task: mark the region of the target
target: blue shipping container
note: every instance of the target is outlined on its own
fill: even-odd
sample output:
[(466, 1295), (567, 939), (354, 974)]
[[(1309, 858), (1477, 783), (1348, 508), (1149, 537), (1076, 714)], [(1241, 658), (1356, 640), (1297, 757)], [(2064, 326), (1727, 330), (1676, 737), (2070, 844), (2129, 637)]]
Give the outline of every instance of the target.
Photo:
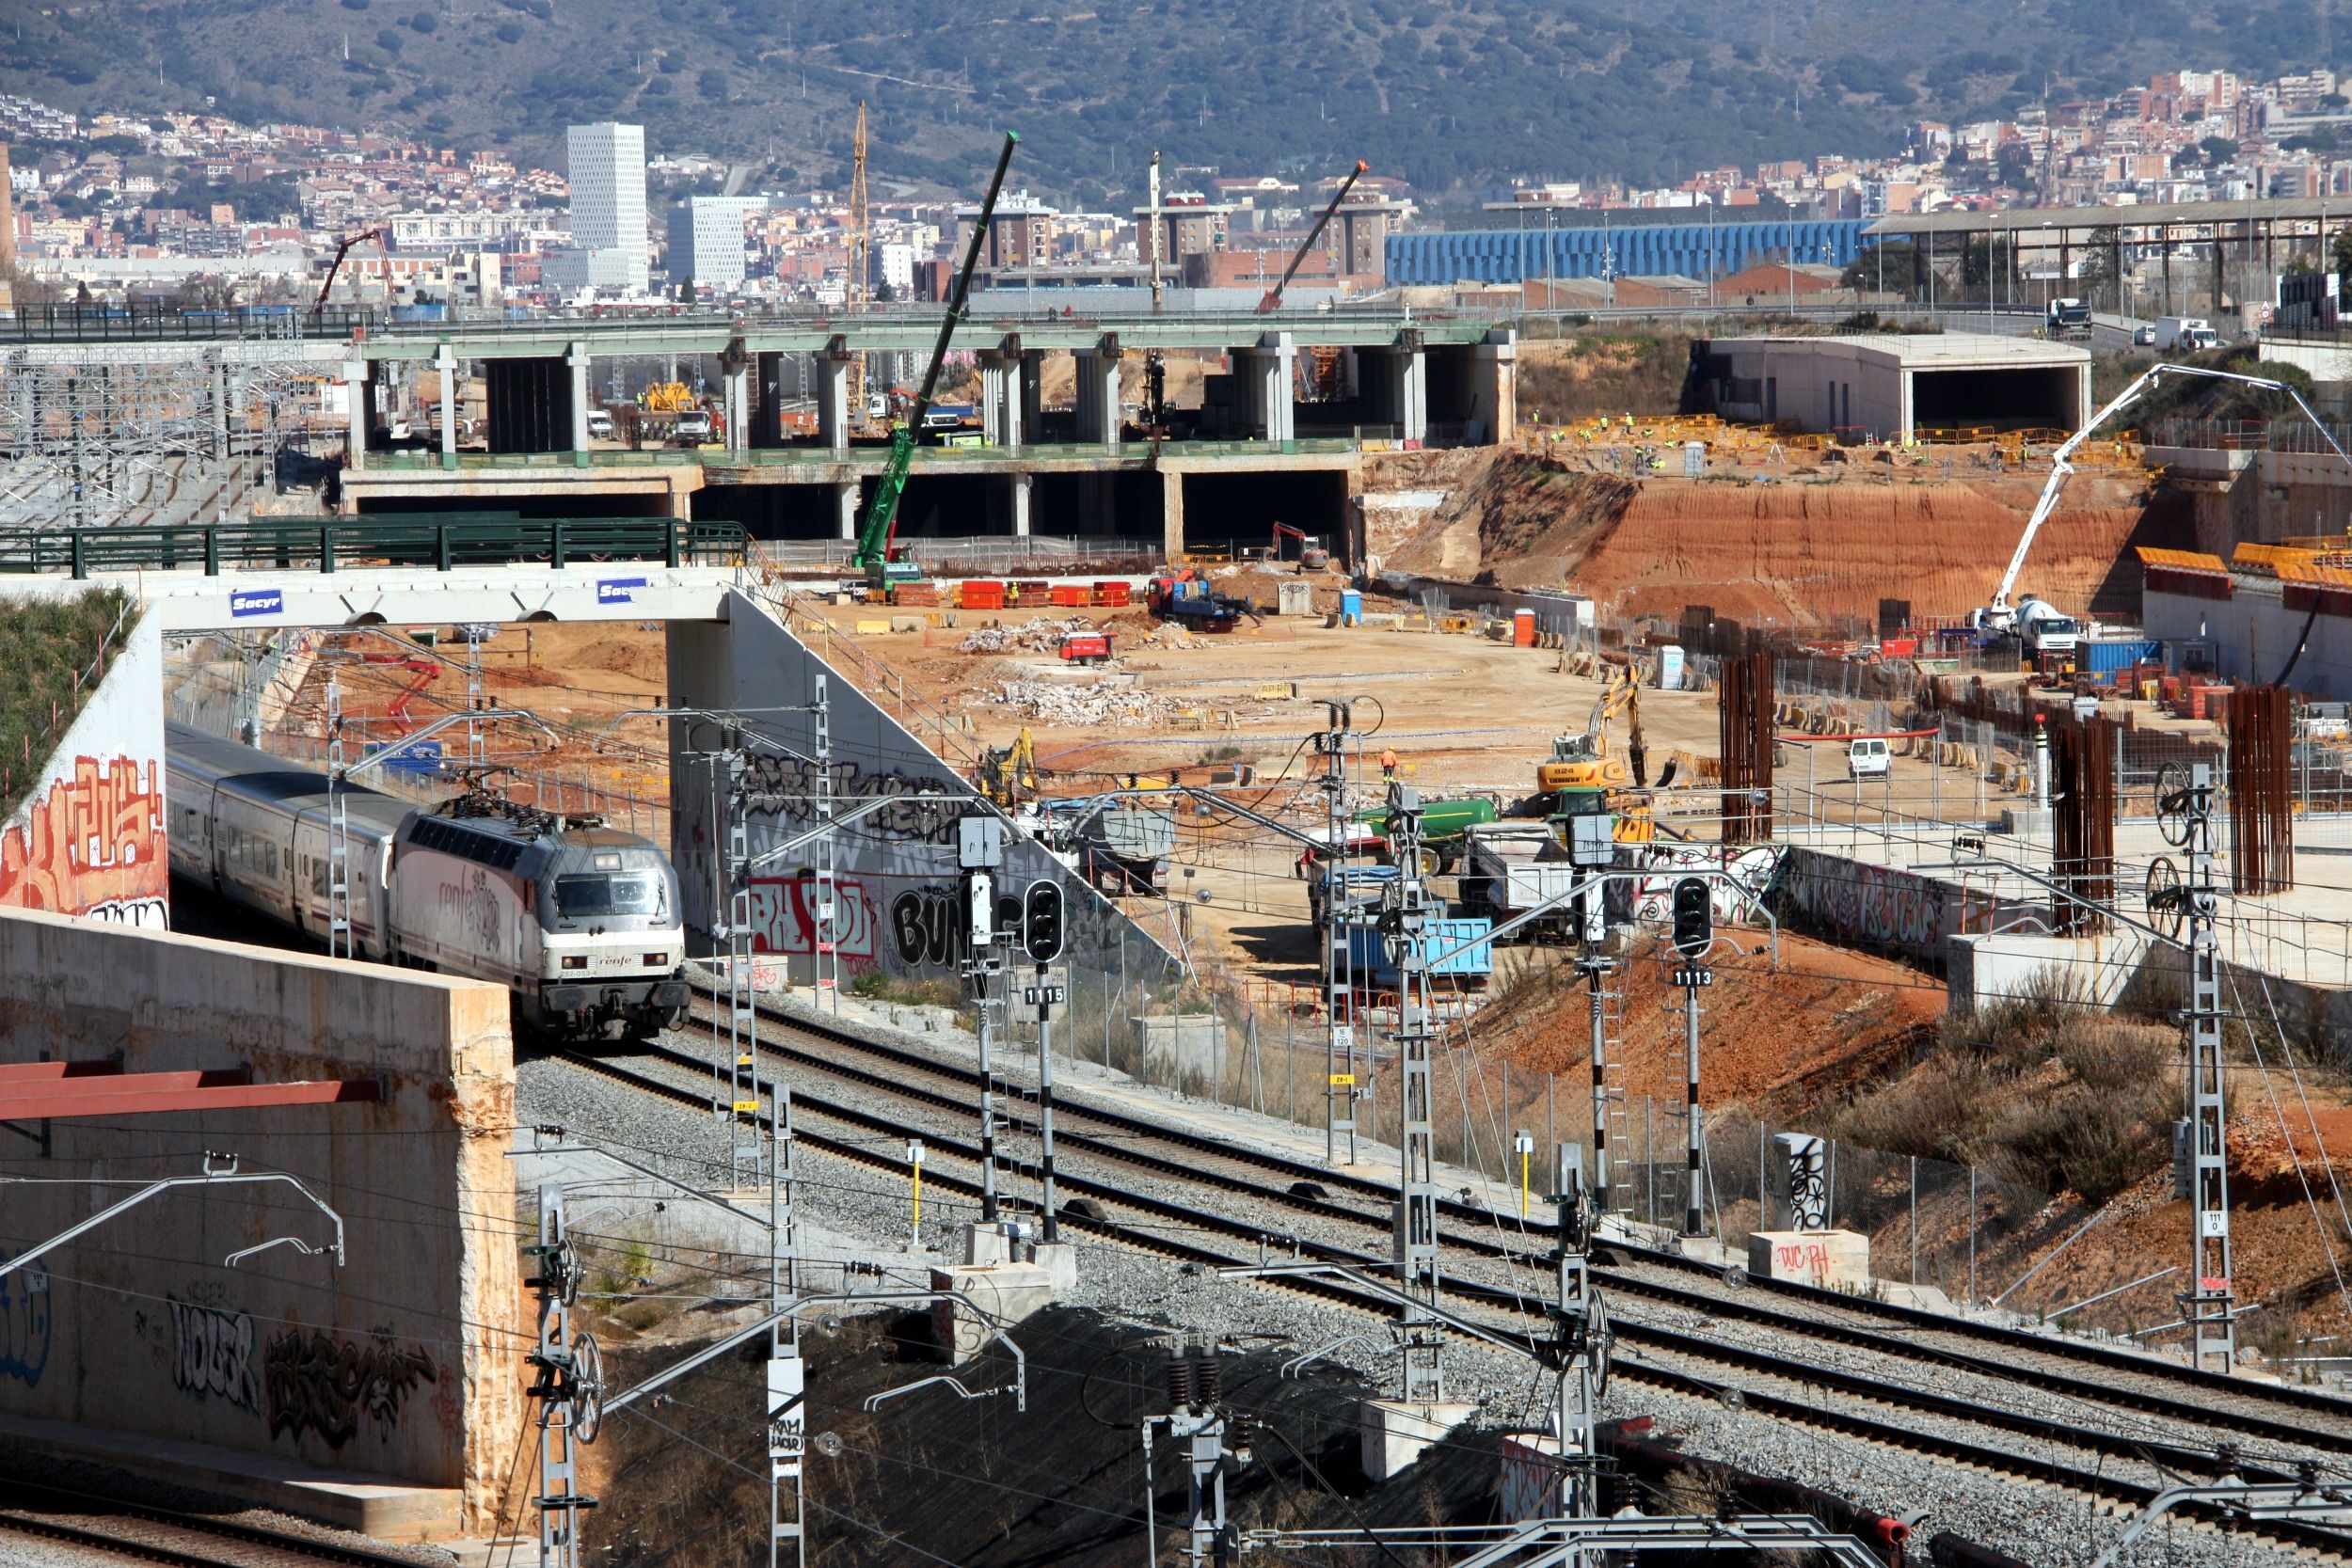
[[(1492, 927), (1489, 920), (1458, 917), (1431, 921), (1419, 940), (1423, 957), (1436, 961), (1430, 972), (1433, 975), (1461, 979), (1484, 978), (1492, 973), (1492, 947), (1485, 939)], [(1381, 932), (1372, 925), (1360, 924), (1348, 927), (1351, 965), (1359, 984), (1379, 989), (1393, 988), (1401, 978), (1397, 966), (1389, 957)], [(1457, 947), (1462, 949), (1447, 959), (1440, 958)]]
[(2090, 674), (2108, 674), (2143, 661), (2161, 660), (2162, 643), (2154, 641), (2132, 640), (2128, 641), (2095, 641), (2081, 644), (2082, 669)]

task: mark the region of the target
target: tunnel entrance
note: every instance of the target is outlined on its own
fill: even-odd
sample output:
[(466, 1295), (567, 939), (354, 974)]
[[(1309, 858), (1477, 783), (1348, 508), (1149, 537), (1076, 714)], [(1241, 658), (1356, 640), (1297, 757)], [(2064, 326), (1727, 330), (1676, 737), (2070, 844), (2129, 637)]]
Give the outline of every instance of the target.
[(1348, 479), (1344, 470), (1327, 469), (1183, 475), (1185, 550), (1264, 550), (1273, 540), (1277, 521), (1319, 538), (1338, 557), (1345, 554), (1348, 528)]
[(1915, 428), (2074, 429), (2080, 417), (2079, 389), (2083, 372), (2074, 366), (2005, 369), (1919, 371), (1913, 372), (1913, 423)]

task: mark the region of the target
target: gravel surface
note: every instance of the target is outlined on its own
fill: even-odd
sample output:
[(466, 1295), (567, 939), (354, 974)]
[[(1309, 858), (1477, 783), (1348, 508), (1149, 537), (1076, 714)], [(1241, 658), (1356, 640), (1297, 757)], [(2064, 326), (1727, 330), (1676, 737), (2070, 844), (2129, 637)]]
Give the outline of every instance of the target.
[[(1679, 1437), (1692, 1452), (1794, 1479), (1894, 1514), (1927, 1509), (1927, 1532), (1944, 1528), (2015, 1554), (2041, 1568), (2078, 1568), (2090, 1562), (2119, 1524), (2082, 1496), (1644, 1386), (1624, 1377), (1609, 1390), (1608, 1417), (1653, 1416), (1660, 1435)], [(1184, 1328), (1203, 1338), (1263, 1346), (1272, 1337), (1304, 1351), (1344, 1340), (1330, 1358), (1378, 1382), (1395, 1371), (1384, 1319), (1360, 1310), (1319, 1302), (1276, 1287), (1232, 1280), (1112, 1243), (1077, 1236), (1081, 1278), (1073, 1305), (1090, 1306), (1111, 1316)], [(725, 1170), (725, 1132), (706, 1113), (658, 1100), (558, 1061), (527, 1061), (517, 1066), (517, 1114), (524, 1122), (560, 1121), (578, 1135), (623, 1144), (688, 1180), (708, 1180)], [(818, 1224), (882, 1244), (904, 1242), (906, 1193), (902, 1180), (803, 1145), (797, 1158), (800, 1212)], [(1546, 1400), (1527, 1362), (1457, 1342), (1446, 1352), (1450, 1395), (1480, 1404), (1482, 1421), (1518, 1426), (1538, 1419)], [(2136, 1564), (2257, 1568), (2312, 1560), (2187, 1523), (2159, 1527), (2129, 1560)], [(1885, 1410), (1820, 1389), (1783, 1388), (1744, 1373), (1737, 1381), (1836, 1409), (1863, 1411), (1930, 1432), (1938, 1418)], [(939, 1192), (926, 1196), (926, 1240), (940, 1241), (976, 1212), (972, 1202)], [(1999, 1435), (1997, 1447), (2097, 1470), (2097, 1456), (2012, 1434)], [(1766, 1345), (1772, 1332), (1686, 1312), (1677, 1323)], [(1121, 1169), (1115, 1180), (1134, 1191), (1153, 1191), (1156, 1180)], [(2040, 1412), (2060, 1419), (2083, 1419), (2066, 1401)], [(973, 1129), (949, 1121), (934, 1131), (970, 1142)], [(2106, 1472), (2139, 1480), (2136, 1467), (2108, 1462)], [(1953, 1374), (1930, 1374), (1933, 1386), (1949, 1391)], [(910, 1276), (931, 1259), (918, 1253), (908, 1258)], [(1237, 1243), (1200, 1238), (1200, 1244), (1238, 1251)], [(943, 1172), (966, 1168), (937, 1154)], [(1184, 1193), (1184, 1184), (1168, 1180), (1168, 1196)], [(1287, 1228), (1305, 1217), (1284, 1214)]]

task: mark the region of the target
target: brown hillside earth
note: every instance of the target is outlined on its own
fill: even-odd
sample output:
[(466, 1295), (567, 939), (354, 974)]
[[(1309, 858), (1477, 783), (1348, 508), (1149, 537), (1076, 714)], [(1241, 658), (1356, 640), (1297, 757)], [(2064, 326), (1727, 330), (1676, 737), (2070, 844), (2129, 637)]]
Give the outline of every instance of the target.
[[(1897, 1069), (1943, 1012), (1943, 984), (1900, 963), (1784, 933), (1779, 969), (1772, 969), (1768, 953), (1718, 955), (1719, 982), (1702, 1003), (1703, 1075), (1708, 1103), (1738, 1103), (1754, 1112), (1794, 1118)], [(1589, 1017), (1584, 992), (1565, 965), (1532, 972), (1477, 1017), (1482, 1050), (1508, 1056), (1516, 1069), (1578, 1079), (1589, 1072)], [(1682, 1096), (1685, 1069), (1681, 994), (1666, 979), (1671, 949), (1651, 939), (1639, 947), (1626, 971), (1625, 1062), (1628, 1092), (1671, 1101)], [(1740, 932), (1742, 947), (1765, 947), (1763, 934)]]
[[(1637, 479), (1579, 470), (1560, 459), (1504, 459), (1467, 480), (1387, 563), (1399, 569), (1432, 571), (1439, 560), (1461, 562), (1465, 529), (1476, 530), (1478, 578), (1510, 588), (1565, 587), (1588, 594), (1618, 618), (1652, 613), (1674, 617), (1693, 602), (1750, 625), (1812, 626), (1874, 611), (1881, 596), (1906, 597), (1918, 616), (1960, 616), (1991, 597), (2041, 489), (2039, 475), (1951, 479), (1858, 474), (1833, 480)], [(2183, 545), (2177, 507), (2150, 504), (2137, 482), (2084, 472), (2037, 542), (2019, 587), (2066, 606), (2122, 617), (2137, 611), (2135, 545)]]

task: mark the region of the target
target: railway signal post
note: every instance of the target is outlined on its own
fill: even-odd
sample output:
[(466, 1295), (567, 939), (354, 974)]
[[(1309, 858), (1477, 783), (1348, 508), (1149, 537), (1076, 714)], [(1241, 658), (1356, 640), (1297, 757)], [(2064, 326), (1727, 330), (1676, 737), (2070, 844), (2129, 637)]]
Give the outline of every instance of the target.
[(1673, 891), (1674, 944), (1682, 961), (1671, 974), (1672, 982), (1685, 992), (1687, 1164), (1685, 1176), (1683, 1237), (1697, 1237), (1703, 1233), (1703, 1121), (1700, 1104), (1699, 990), (1712, 985), (1713, 975), (1702, 961), (1712, 944), (1711, 889), (1704, 879), (1687, 878), (1677, 881)]
[(1001, 966), (993, 952), (996, 934), (995, 872), (1003, 865), (1003, 825), (993, 817), (973, 814), (959, 820), (959, 861), (964, 875), (970, 942), (962, 971), (972, 989), (977, 1009), (982, 1193), (980, 1224), (992, 1225), (999, 1221), (992, 1047), (993, 995), (992, 982)]

